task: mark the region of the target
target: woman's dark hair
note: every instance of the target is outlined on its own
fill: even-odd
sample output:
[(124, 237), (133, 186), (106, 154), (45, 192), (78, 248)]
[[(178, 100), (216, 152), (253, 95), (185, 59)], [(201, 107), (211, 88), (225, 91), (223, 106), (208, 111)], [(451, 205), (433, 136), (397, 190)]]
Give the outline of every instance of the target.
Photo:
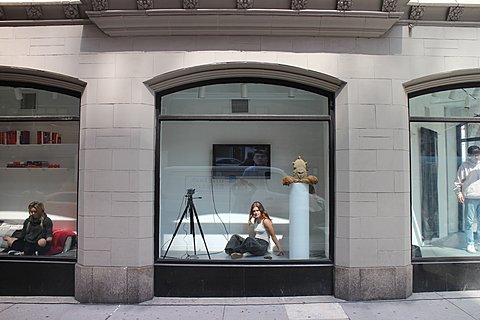
[(249, 215), (248, 224), (253, 224), (255, 219), (254, 216), (253, 212), (253, 208), (256, 207), (260, 210), (261, 214), (262, 220), (265, 219), (271, 220), (270, 216), (269, 216), (261, 202), (257, 201), (254, 201), (251, 206), (250, 209)]

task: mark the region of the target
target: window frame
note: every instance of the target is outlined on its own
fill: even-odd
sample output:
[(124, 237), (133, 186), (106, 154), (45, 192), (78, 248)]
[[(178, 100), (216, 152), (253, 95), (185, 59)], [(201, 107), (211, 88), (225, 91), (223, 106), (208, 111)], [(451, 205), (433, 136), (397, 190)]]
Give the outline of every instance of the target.
[[(409, 158), (410, 176), (410, 230), (411, 256), (412, 264), (436, 263), (467, 262), (476, 262), (480, 261), (480, 255), (476, 256), (465, 254), (465, 256), (446, 256), (424, 257), (415, 257), (413, 254), (413, 249), (412, 238), (413, 232), (412, 228), (413, 212), (412, 205), (413, 201), (412, 196), (412, 154), (411, 123), (423, 123), (427, 122), (432, 123), (463, 123), (467, 124), (472, 123), (480, 124), (480, 117), (446, 117), (412, 116), (410, 113), (410, 102), (412, 98), (441, 91), (470, 88), (475, 87), (480, 87), (480, 82), (466, 82), (464, 83), (455, 83), (442, 86), (436, 86), (428, 88), (424, 88), (418, 91), (413, 91), (408, 94), (409, 124), (408, 126), (409, 136), (409, 144), (410, 154)], [(424, 87), (429, 85), (427, 84), (420, 85), (417, 87)], [(436, 83), (440, 82), (438, 79)]]
[[(23, 122), (40, 122), (44, 123), (53, 122), (77, 122), (79, 128), (77, 144), (77, 160), (76, 167), (79, 168), (80, 134), (80, 120), (81, 96), (85, 83), (69, 77), (54, 74), (38, 72), (36, 70), (20, 69), (18, 70), (1, 67), (0, 70), (0, 86), (13, 87), (29, 88), (64, 94), (78, 99), (79, 115), (70, 115), (72, 116), (61, 115), (57, 116), (53, 115), (35, 115), (21, 116), (23, 115), (10, 116), (0, 115), (0, 123)], [(15, 260), (19, 261), (59, 263), (70, 262), (78, 262), (78, 251), (74, 257), (36, 256), (0, 256), (0, 261), (10, 261)], [(78, 209), (79, 187), (79, 170), (74, 173), (76, 176), (76, 210), (77, 214), (75, 224), (78, 233)], [(54, 86), (25, 81), (18, 81), (17, 78), (31, 80), (42, 81), (44, 78), (46, 83), (54, 83), (60, 86)], [(3, 80), (2, 77), (7, 78), (15, 78), (16, 81)], [(17, 70), (19, 74), (14, 74)], [(48, 214), (48, 208), (46, 210)]]
[[(276, 264), (287, 265), (302, 264), (331, 265), (334, 260), (334, 214), (335, 206), (334, 197), (335, 165), (334, 161), (335, 139), (334, 114), (335, 108), (334, 99), (336, 94), (323, 89), (291, 81), (254, 77), (229, 77), (194, 82), (174, 87), (170, 87), (164, 90), (155, 92), (156, 122), (156, 127), (154, 197), (154, 262), (160, 264), (211, 264), (222, 265), (234, 263), (238, 264), (238, 261), (201, 259), (201, 260), (170, 259), (166, 260), (161, 258), (159, 241), (160, 235), (160, 170), (160, 157), (161, 125), (162, 121), (197, 121), (201, 120), (216, 121), (238, 121), (251, 122), (260, 121), (264, 122), (275, 121), (287, 121), (291, 122), (312, 121), (326, 122), (328, 126), (329, 138), (328, 154), (329, 162), (329, 203), (329, 225), (328, 242), (329, 256), (323, 260), (312, 259), (286, 260), (269, 261), (253, 260), (249, 261), (245, 260), (240, 263), (244, 265), (263, 265)], [(160, 111), (163, 96), (184, 90), (203, 86), (223, 84), (229, 83), (248, 83), (279, 85), (303, 90), (324, 96), (328, 99), (328, 115), (292, 115), (240, 114), (200, 114), (192, 115), (178, 114), (162, 115)]]

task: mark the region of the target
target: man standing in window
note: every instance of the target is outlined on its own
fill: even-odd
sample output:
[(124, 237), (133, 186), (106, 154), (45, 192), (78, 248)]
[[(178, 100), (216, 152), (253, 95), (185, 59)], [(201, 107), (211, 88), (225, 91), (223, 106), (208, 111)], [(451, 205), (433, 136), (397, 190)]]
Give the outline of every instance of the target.
[(470, 253), (476, 253), (474, 236), (473, 231), (473, 223), (480, 221), (480, 147), (473, 145), (467, 149), (468, 156), (467, 160), (462, 163), (458, 169), (457, 176), (454, 182), (455, 186), (454, 190), (457, 195), (458, 202), (464, 205), (464, 212), (466, 213), (465, 226), (466, 245), (467, 243), (466, 251)]

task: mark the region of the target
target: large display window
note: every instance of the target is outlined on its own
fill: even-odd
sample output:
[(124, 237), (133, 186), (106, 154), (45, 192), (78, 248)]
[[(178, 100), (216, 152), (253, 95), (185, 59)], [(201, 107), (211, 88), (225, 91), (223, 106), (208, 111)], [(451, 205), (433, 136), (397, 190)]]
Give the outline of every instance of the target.
[[(32, 87), (25, 84), (7, 84), (0, 87), (0, 256), (21, 256), (31, 258), (76, 258), (78, 155), (80, 98), (78, 94), (54, 89)], [(42, 239), (47, 240), (45, 246), (40, 243)]]
[(450, 89), (441, 89), (411, 97), (409, 101), (410, 113), (411, 161), (412, 239), (412, 254), (414, 259), (432, 258), (480, 258), (479, 226), (480, 210), (480, 121), (480, 87), (458, 87)]
[[(330, 260), (330, 207), (331, 171), (329, 157), (331, 131), (329, 100), (328, 95), (299, 88), (276, 84), (232, 82), (228, 83), (197, 86), (159, 96), (158, 175), (159, 232), (158, 259), (200, 259), (248, 261), (263, 261), (293, 259), (317, 259)], [(249, 237), (261, 239), (258, 222), (265, 222), (264, 236), (266, 251), (247, 250), (236, 256), (225, 250), (227, 242), (238, 235), (244, 241)], [(319, 183), (298, 183), (305, 187), (296, 198), (295, 191), (296, 185), (283, 185), (282, 179), (293, 174), (293, 162), (299, 156), (307, 162), (308, 174), (317, 178)], [(260, 201), (262, 208), (257, 208), (268, 213), (268, 221), (254, 217), (255, 201)], [(276, 244), (271, 229), (278, 240)]]

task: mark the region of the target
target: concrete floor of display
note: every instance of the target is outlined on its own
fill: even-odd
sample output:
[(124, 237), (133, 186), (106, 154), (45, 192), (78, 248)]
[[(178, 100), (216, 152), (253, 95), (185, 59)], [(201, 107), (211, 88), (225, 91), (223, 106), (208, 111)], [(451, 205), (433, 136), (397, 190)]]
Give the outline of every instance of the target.
[(470, 253), (466, 251), (466, 247), (465, 234), (462, 232), (458, 232), (450, 235), (446, 237), (440, 239), (436, 239), (425, 243), (420, 247), (421, 252), (421, 256), (425, 258), (432, 257), (472, 257), (480, 256), (480, 246), (476, 245), (477, 251), (476, 253)]
[[(288, 251), (286, 251), (284, 256), (277, 256), (275, 252), (269, 252), (263, 256), (255, 256), (248, 254), (244, 254), (243, 258), (237, 259), (233, 259), (223, 251), (215, 251), (210, 253), (211, 260), (259, 260), (263, 261), (276, 260), (286, 260), (290, 259)], [(196, 256), (193, 252), (178, 251), (174, 251), (170, 250), (164, 260), (173, 259), (197, 260), (204, 259), (208, 259), (208, 255), (204, 250), (198, 251)], [(324, 251), (316, 253), (311, 251), (309, 259), (325, 259)], [(159, 259), (163, 259), (163, 252)]]

